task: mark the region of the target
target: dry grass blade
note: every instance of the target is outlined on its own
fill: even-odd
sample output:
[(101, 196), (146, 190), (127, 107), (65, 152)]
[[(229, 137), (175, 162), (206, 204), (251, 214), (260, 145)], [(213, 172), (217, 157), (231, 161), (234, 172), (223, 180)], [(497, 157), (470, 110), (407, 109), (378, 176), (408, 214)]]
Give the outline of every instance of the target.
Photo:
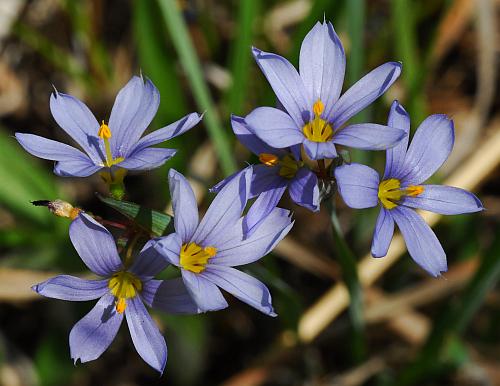
[(30, 289), (32, 286), (56, 275), (52, 272), (40, 272), (29, 270), (6, 268), (0, 268), (0, 302), (11, 302), (30, 301), (39, 297), (41, 297)]

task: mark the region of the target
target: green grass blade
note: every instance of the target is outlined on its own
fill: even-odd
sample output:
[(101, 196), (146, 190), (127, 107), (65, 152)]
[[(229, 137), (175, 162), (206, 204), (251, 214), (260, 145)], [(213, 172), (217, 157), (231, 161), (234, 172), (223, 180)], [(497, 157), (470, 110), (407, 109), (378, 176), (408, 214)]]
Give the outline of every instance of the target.
[(257, 17), (260, 5), (260, 0), (243, 0), (239, 2), (239, 10), (236, 35), (236, 39), (231, 49), (230, 60), (230, 69), (232, 76), (232, 84), (227, 94), (226, 103), (229, 112), (241, 115), (247, 94), (250, 75), (250, 66), (252, 62), (251, 49), (253, 34), (253, 27), (256, 16)]
[(210, 95), (209, 90), (204, 78), (200, 63), (197, 56), (181, 12), (176, 1), (172, 0), (159, 0), (160, 8), (166, 25), (173, 43), (176, 49), (193, 91), (198, 107), (205, 112), (204, 122), (205, 122), (219, 158), (223, 171), (227, 176), (236, 170), (236, 165), (227, 133), (223, 129), (214, 104)]

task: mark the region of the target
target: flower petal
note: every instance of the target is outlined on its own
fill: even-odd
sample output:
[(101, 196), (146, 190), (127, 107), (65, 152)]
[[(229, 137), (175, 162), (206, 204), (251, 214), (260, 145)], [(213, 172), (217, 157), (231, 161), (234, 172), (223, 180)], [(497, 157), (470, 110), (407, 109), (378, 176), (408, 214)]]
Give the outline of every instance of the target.
[(217, 246), (223, 236), (234, 226), (241, 216), (249, 198), (252, 174), (252, 168), (247, 168), (242, 171), (221, 190), (212, 202), (205, 215), (199, 224), (191, 240), (202, 246)]
[(346, 60), (343, 47), (331, 23), (329, 22), (322, 23), (318, 22), (305, 37), (301, 45), (299, 69), (300, 75), (311, 96), (313, 101), (321, 100), (325, 106), (332, 106), (337, 100), (341, 92), (344, 79)]
[(140, 294), (142, 299), (148, 306), (170, 314), (196, 314), (201, 311), (191, 297), (181, 277), (170, 280), (151, 280), (144, 283), (143, 289)]
[(382, 257), (386, 255), (392, 239), (394, 232), (394, 220), (391, 215), (391, 212), (382, 207), (379, 213), (376, 224), (372, 242), (371, 251), (373, 257)]
[(445, 215), (450, 215), (477, 212), (484, 209), (480, 200), (473, 194), (463, 189), (449, 186), (437, 185), (421, 185), (424, 189), (422, 193), (415, 197), (409, 196), (405, 196), (401, 204), (413, 208), (417, 208)]
[(91, 311), (75, 324), (71, 331), (69, 336), (70, 354), (75, 363), (79, 360), (83, 363), (99, 358), (102, 353), (106, 350), (114, 339), (120, 327), (123, 318), (123, 314), (117, 313), (115, 309), (114, 298), (111, 294), (105, 294), (97, 303)]
[(69, 235), (72, 242), (80, 257), (90, 270), (96, 274), (102, 276), (109, 276), (120, 269), (122, 265), (113, 237), (108, 230), (98, 223), (88, 215), (84, 213), (80, 213), (78, 217), (70, 224)]
[(270, 293), (266, 286), (260, 281), (249, 275), (231, 267), (221, 266), (209, 264), (203, 275), (209, 280), (218, 286), (231, 294), (243, 302), (270, 316), (277, 316), (272, 306), (272, 301)]
[(248, 211), (243, 221), (243, 226), (245, 237), (250, 236), (260, 225), (276, 206), (277, 206), (287, 187), (287, 183), (283, 181), (277, 187), (262, 192), (257, 198)]
[(139, 296), (127, 300), (127, 307), (125, 311), (126, 318), (133, 343), (138, 353), (145, 362), (159, 372), (163, 373), (167, 360), (167, 348), (165, 340), (154, 321), (152, 319), (141, 300)]
[(144, 281), (150, 279), (165, 269), (169, 264), (165, 258), (155, 249), (156, 240), (149, 240), (144, 246), (134, 260), (132, 265), (129, 269), (129, 271), (140, 277)]
[(433, 276), (437, 277), (443, 272), (447, 271), (446, 255), (439, 241), (433, 231), (417, 213), (412, 209), (401, 206), (392, 210), (391, 213), (399, 228), (405, 240), (409, 253), (416, 263)]
[(397, 178), (401, 170), (403, 169), (404, 161), (408, 145), (410, 129), (410, 119), (408, 114), (403, 107), (398, 101), (394, 101), (391, 107), (388, 119), (388, 126), (402, 130), (406, 133), (400, 141), (394, 147), (390, 148), (386, 151), (386, 164), (385, 168), (384, 179)]
[(109, 291), (108, 286), (108, 280), (87, 280), (68, 275), (59, 275), (41, 283), (37, 284), (32, 287), (32, 290), (43, 296), (56, 299), (71, 301), (86, 301), (99, 298)]
[(60, 93), (56, 91), (50, 96), (50, 109), (53, 116), (60, 127), (77, 142), (80, 146), (89, 156), (95, 164), (101, 163), (104, 158), (104, 153), (101, 141), (97, 135), (100, 126), (95, 117), (85, 104), (76, 98), (66, 94)]
[(139, 151), (134, 152), (128, 157), (123, 161), (116, 166), (124, 169), (133, 170), (149, 170), (160, 167), (162, 165), (167, 161), (174, 156), (177, 150), (173, 149), (163, 148), (146, 148)]
[(366, 150), (383, 150), (396, 145), (399, 141), (405, 137), (406, 133), (402, 130), (383, 125), (368, 123), (350, 125), (336, 132), (332, 138), (332, 142), (350, 147)]
[(182, 278), (191, 297), (198, 307), (202, 312), (215, 311), (222, 309), (227, 308), (228, 304), (218, 287), (206, 278), (204, 276), (206, 269), (203, 273), (198, 274), (182, 269)]
[(324, 115), (328, 121), (332, 122), (335, 128), (342, 126), (343, 124), (357, 113), (362, 110), (383, 94), (396, 80), (400, 75), (402, 67), (401, 63), (393, 62), (388, 62), (371, 71), (357, 82), (345, 92), (333, 106), (329, 106), (325, 105), (326, 109)]
[(283, 148), (302, 143), (304, 139), (304, 136), (292, 119), (288, 114), (278, 109), (270, 107), (258, 107), (246, 116), (245, 120), (251, 129), (256, 135), (270, 146), (277, 148)]
[(154, 239), (151, 242), (151, 244), (156, 251), (166, 259), (166, 261), (176, 266), (180, 266), (179, 259), (180, 252), (183, 242), (181, 236), (176, 233), (172, 233), (166, 236)]
[(329, 159), (336, 158), (338, 155), (333, 141), (325, 142), (316, 142), (305, 139), (303, 143), (305, 151), (310, 158), (314, 160), (325, 159)]
[(112, 134), (110, 141), (114, 157), (124, 157), (128, 156), (135, 145), (151, 122), (157, 112), (160, 101), (160, 95), (157, 89), (149, 79), (144, 80), (141, 76), (133, 76), (130, 80), (119, 92), (116, 97), (111, 113), (108, 125)]
[(284, 58), (275, 54), (262, 51), (256, 48), (252, 48), (252, 52), (257, 63), (267, 79), (280, 102), (290, 115), (298, 127), (302, 127), (304, 123), (310, 121), (310, 111), (313, 105), (311, 98), (305, 87), (302, 79), (296, 70), (290, 62)]
[(403, 181), (404, 185), (419, 185), (435, 173), (448, 157), (453, 147), (454, 141), (454, 132), (453, 121), (449, 119), (446, 115), (436, 114), (426, 118), (417, 129), (405, 157), (404, 166), (400, 173), (400, 177)]
[(53, 170), (55, 174), (61, 177), (86, 177), (91, 175), (97, 172), (103, 168), (102, 166), (96, 165), (86, 156), (82, 156), (82, 158), (78, 159), (71, 160), (65, 161), (60, 161), (56, 163)]
[(228, 231), (225, 239), (218, 247), (217, 254), (209, 260), (210, 264), (214, 265), (235, 266), (247, 264), (254, 262), (269, 253), (288, 233), (293, 225), (289, 211), (281, 208), (274, 208), (272, 212), (266, 217), (250, 236), (244, 237), (244, 229), (242, 224), (242, 220)]
[(182, 174), (173, 169), (170, 169), (169, 174), (169, 188), (172, 199), (172, 202), (174, 214), (174, 222), (176, 233), (179, 234), (183, 242), (189, 242), (195, 232), (199, 222), (199, 217), (196, 199), (193, 191), (189, 183)]
[(290, 181), (289, 188), (289, 194), (291, 198), (295, 203), (308, 209), (314, 212), (318, 211), (320, 207), (319, 198), (318, 180), (316, 175), (306, 167), (304, 167), (299, 169), (295, 177)]
[(16, 133), (15, 136), (20, 145), (29, 153), (35, 156), (43, 159), (61, 161), (69, 161), (83, 157), (90, 160), (88, 156), (83, 153), (79, 150), (69, 145), (56, 141), (52, 140), (36, 135), (24, 133)]
[(130, 153), (134, 152), (134, 153), (146, 148), (163, 142), (180, 135), (187, 131), (200, 122), (203, 117), (204, 116), (197, 113), (190, 113), (177, 121), (163, 128), (154, 131), (140, 139), (137, 143), (137, 145), (130, 149)]
[(375, 170), (367, 166), (355, 163), (347, 165), (343, 165), (335, 169), (335, 177), (337, 181), (338, 190), (345, 203), (350, 207), (356, 209), (360, 209), (374, 207), (377, 205), (378, 201), (379, 175)]
[(257, 156), (262, 153), (274, 154), (275, 155), (280, 156), (285, 153), (282, 149), (278, 149), (270, 146), (265, 143), (265, 142), (258, 138), (258, 136), (251, 131), (244, 118), (235, 115), (231, 115), (231, 123), (233, 131), (239, 141), (247, 148)]

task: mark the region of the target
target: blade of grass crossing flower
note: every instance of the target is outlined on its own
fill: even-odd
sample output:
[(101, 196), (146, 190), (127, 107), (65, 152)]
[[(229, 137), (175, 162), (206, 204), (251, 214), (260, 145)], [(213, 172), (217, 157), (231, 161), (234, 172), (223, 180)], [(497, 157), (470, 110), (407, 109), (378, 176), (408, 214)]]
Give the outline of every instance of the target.
[(181, 12), (176, 1), (172, 0), (158, 0), (165, 24), (168, 30), (173, 43), (176, 49), (183, 67), (186, 72), (189, 82), (193, 90), (194, 96), (199, 108), (205, 111), (205, 115), (204, 122), (206, 123), (208, 130), (217, 152), (223, 170), (226, 175), (233, 173), (236, 169), (236, 165), (228, 137), (227, 133), (223, 129), (203, 75), (201, 67)]
[(235, 39), (234, 43), (231, 48), (230, 61), (230, 69), (232, 76), (232, 83), (226, 97), (228, 111), (238, 115), (242, 114), (244, 102), (246, 98), (250, 71), (250, 67), (253, 62), (250, 49), (252, 43), (254, 22), (258, 13), (260, 5), (260, 0), (243, 0), (238, 3), (239, 7), (238, 20), (236, 24)]
[(330, 212), (333, 240), (337, 258), (341, 267), (343, 277), (348, 289), (350, 298), (349, 314), (352, 325), (352, 329), (351, 352), (353, 360), (358, 363), (364, 359), (366, 352), (366, 348), (364, 328), (363, 307), (362, 288), (359, 281), (357, 270), (357, 264), (355, 256), (349, 247), (342, 233), (338, 219), (336, 215), (335, 208), (331, 201), (327, 200), (327, 206)]
[(493, 243), (485, 253), (480, 266), (464, 290), (461, 297), (451, 304), (435, 319), (437, 322), (426, 343), (413, 363), (404, 370), (399, 378), (395, 381), (394, 385), (401, 386), (417, 384), (427, 377), (432, 373), (437, 373), (447, 368), (451, 359), (449, 355), (452, 351), (452, 347), (464, 332), (470, 321), (483, 302), (486, 296), (500, 278), (500, 262), (498, 258), (500, 251), (500, 231), (496, 231), (496, 237)]
[(404, 63), (404, 69), (402, 76), (408, 92), (408, 109), (415, 122), (419, 123), (425, 118), (425, 105), (423, 91), (423, 81), (422, 76), (425, 72), (420, 63), (417, 46), (416, 35), (415, 14), (418, 10), (415, 4), (407, 0), (392, 0), (391, 4), (393, 25), (397, 57)]

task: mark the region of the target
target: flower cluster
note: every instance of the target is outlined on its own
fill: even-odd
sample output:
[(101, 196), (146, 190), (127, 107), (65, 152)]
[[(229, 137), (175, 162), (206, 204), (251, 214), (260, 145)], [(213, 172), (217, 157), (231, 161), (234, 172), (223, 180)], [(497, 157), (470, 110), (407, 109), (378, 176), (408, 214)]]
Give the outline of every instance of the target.
[[(130, 230), (126, 247), (119, 247), (100, 219), (61, 201), (36, 201), (37, 205), (46, 205), (55, 214), (72, 219), (68, 235), (85, 265), (101, 279), (88, 280), (66, 275), (58, 276), (34, 286), (33, 290), (46, 297), (72, 301), (98, 300), (94, 308), (72, 328), (69, 338), (71, 358), (85, 362), (98, 358), (112, 342), (125, 315), (135, 348), (144, 361), (162, 373), (167, 359), (166, 342), (144, 306), (175, 314), (193, 314), (223, 309), (228, 306), (221, 289), (267, 315), (275, 316), (269, 290), (261, 281), (235, 268), (257, 261), (270, 252), (287, 234), (293, 225), (290, 212), (277, 206), (286, 189), (293, 202), (314, 212), (320, 211), (321, 186), (335, 183), (342, 198), (349, 207), (359, 209), (381, 205), (372, 244), (373, 257), (386, 256), (397, 223), (415, 261), (435, 277), (446, 270), (446, 256), (433, 231), (413, 209), (418, 208), (444, 214), (468, 213), (482, 210), (481, 202), (471, 193), (461, 189), (424, 183), (442, 164), (451, 152), (454, 136), (452, 121), (443, 115), (431, 115), (418, 128), (409, 147), (410, 117), (397, 101), (392, 104), (387, 125), (371, 123), (348, 124), (349, 119), (381, 96), (400, 77), (401, 63), (388, 62), (371, 71), (341, 95), (346, 63), (343, 47), (331, 23), (325, 21), (314, 26), (301, 44), (299, 72), (283, 57), (252, 48), (255, 59), (277, 96), (278, 107), (258, 107), (245, 117), (231, 116), (231, 126), (238, 140), (258, 157), (259, 164), (249, 166), (212, 187), (217, 194), (201, 221), (194, 192), (183, 175), (171, 168), (168, 179), (174, 214), (174, 229), (159, 237), (147, 240), (137, 248), (139, 237)], [(108, 186), (112, 196), (121, 201), (125, 193), (124, 178), (128, 171), (149, 170), (160, 166), (175, 154), (175, 150), (153, 147), (190, 129), (202, 120), (202, 114), (192, 113), (165, 127), (143, 136), (159, 106), (159, 92), (150, 80), (135, 76), (117, 95), (109, 120), (100, 124), (84, 103), (73, 97), (56, 91), (51, 95), (50, 106), (54, 119), (83, 151), (65, 144), (30, 134), (17, 133), (16, 138), (27, 151), (38, 157), (55, 161), (54, 174), (65, 177), (86, 177), (98, 172)], [(382, 178), (369, 166), (339, 162), (338, 145), (367, 150), (386, 150), (386, 169)], [(169, 265), (180, 269), (180, 277), (168, 281), (154, 278)]]

